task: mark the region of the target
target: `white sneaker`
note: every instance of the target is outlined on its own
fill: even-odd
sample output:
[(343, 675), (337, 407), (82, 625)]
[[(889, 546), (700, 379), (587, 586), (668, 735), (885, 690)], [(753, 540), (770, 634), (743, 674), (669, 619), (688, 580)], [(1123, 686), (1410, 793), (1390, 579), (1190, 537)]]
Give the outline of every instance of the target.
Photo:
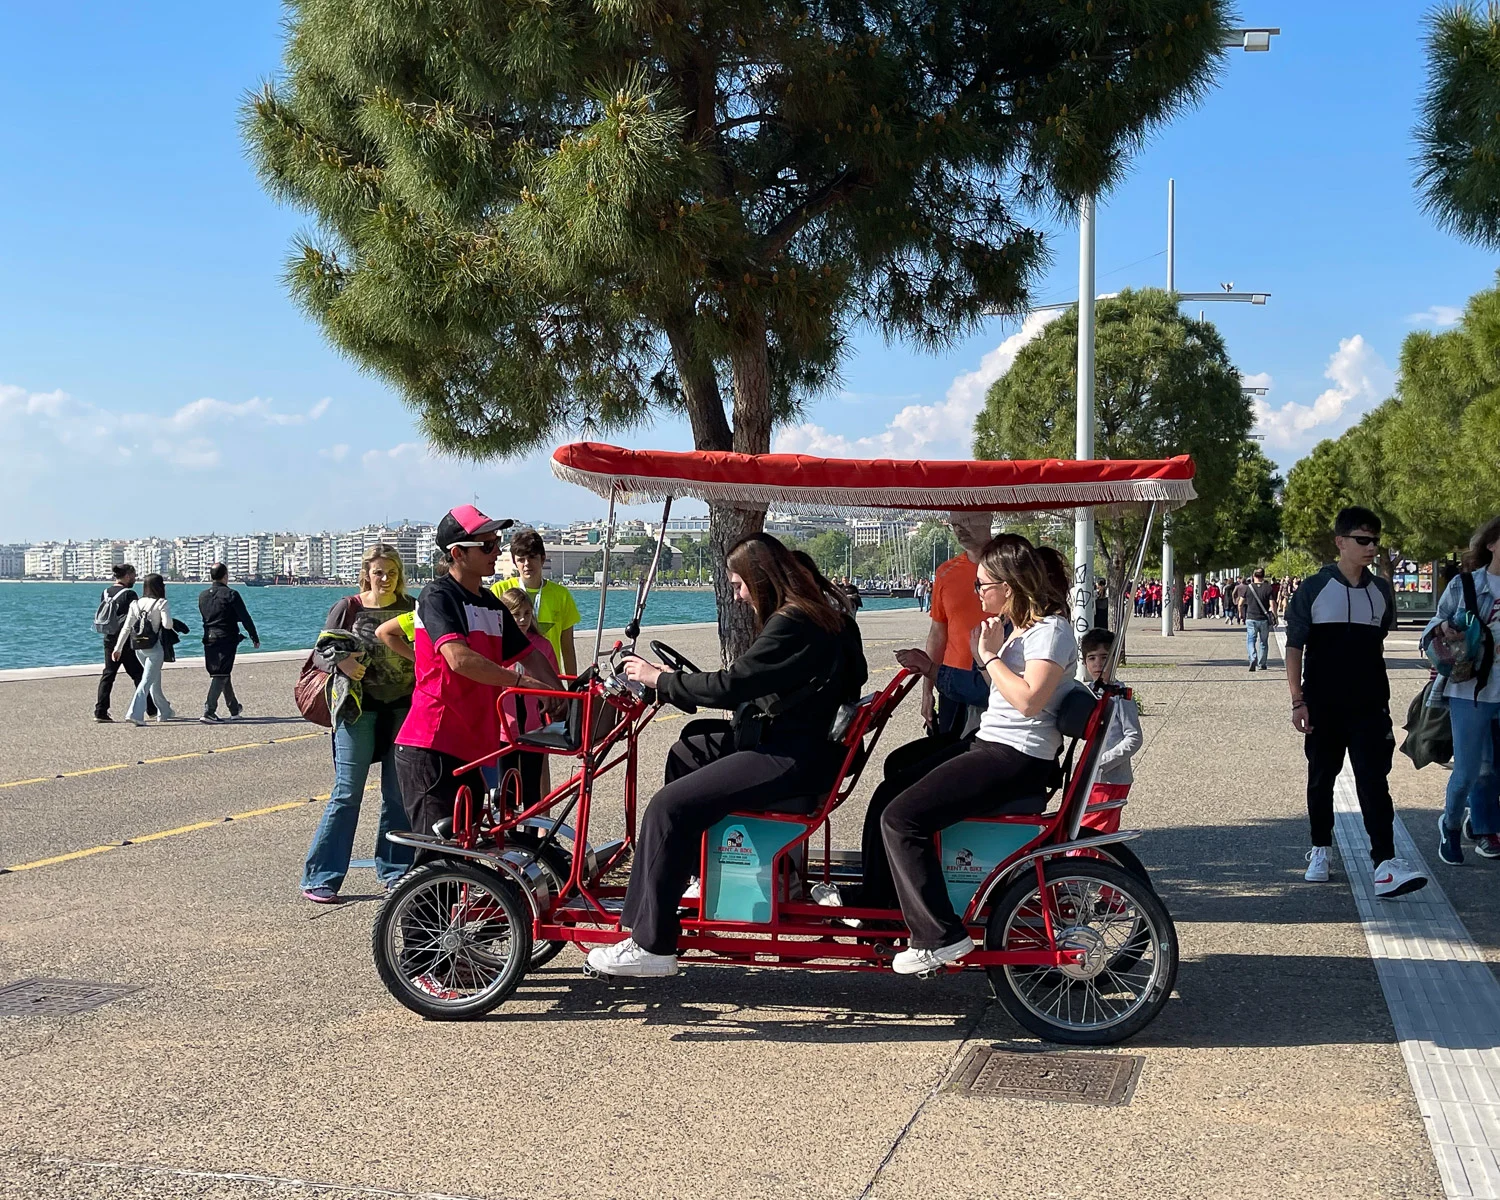
[(893, 960), (892, 967), (896, 974), (910, 975), (935, 971), (964, 957), (975, 949), (975, 942), (966, 935), (962, 940), (936, 950), (909, 948), (898, 953)]
[(1328, 882), (1330, 875), (1330, 851), (1328, 847), (1314, 847), (1305, 855), (1308, 865), (1303, 879), (1309, 882)]
[(628, 938), (611, 946), (594, 948), (588, 953), (587, 962), (592, 969), (602, 975), (650, 978), (675, 976), (678, 972), (678, 964), (676, 955), (654, 954), (644, 950), (632, 940)]
[(1403, 858), (1391, 858), (1383, 862), (1376, 867), (1374, 874), (1375, 893), (1379, 898), (1390, 899), (1419, 890), (1427, 885), (1428, 881), (1427, 877), (1412, 869)]
[[(810, 897), (817, 905), (832, 907), (843, 907), (843, 901), (838, 886), (833, 883), (814, 883), (809, 890)], [(849, 928), (858, 928), (862, 927), (862, 920), (855, 918), (839, 918), (840, 922)]]
[(698, 901), (701, 897), (701, 881), (698, 876), (693, 876), (682, 896), (682, 900), (687, 901)]

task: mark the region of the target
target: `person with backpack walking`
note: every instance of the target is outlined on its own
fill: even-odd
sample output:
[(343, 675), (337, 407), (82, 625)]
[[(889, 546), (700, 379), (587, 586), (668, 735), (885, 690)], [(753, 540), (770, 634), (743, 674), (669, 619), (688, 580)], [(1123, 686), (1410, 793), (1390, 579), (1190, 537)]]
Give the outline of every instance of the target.
[(1241, 613), (1246, 629), (1246, 649), (1250, 672), (1267, 670), (1270, 630), (1276, 621), (1276, 585), (1266, 580), (1264, 568), (1256, 567), (1252, 581), (1244, 587), (1240, 601)]
[[(136, 569), (133, 564), (123, 563), (113, 567), (114, 584), (103, 591), (94, 619), (94, 632), (103, 638), (104, 663), (97, 690), (94, 718), (98, 723), (113, 723), (109, 711), (113, 687), (119, 671), (123, 666), (133, 686), (138, 685), (142, 676), (141, 663), (133, 648), (126, 646), (119, 656), (114, 653), (129, 607), (139, 598), (133, 589), (136, 581)], [(147, 716), (156, 716), (155, 702), (148, 698)]]
[(121, 662), (126, 651), (132, 651), (140, 661), (141, 675), (125, 718), (133, 725), (144, 726), (148, 703), (154, 701), (158, 722), (174, 720), (175, 714), (162, 689), (162, 666), (167, 651), (162, 639), (163, 631), (173, 631), (173, 621), (165, 594), (163, 576), (151, 572), (142, 581), (141, 596), (130, 604), (118, 634), (112, 656), (116, 662)]
[(257, 630), (239, 593), (228, 586), (228, 567), (218, 562), (210, 570), (211, 586), (199, 594), (198, 604), (203, 623), (204, 664), (210, 678), (201, 722), (207, 724), (219, 723), (217, 709), (220, 696), (225, 700), (231, 721), (241, 717), (243, 707), (236, 696), (231, 680), (238, 644), (244, 639), (239, 630), (242, 625), (257, 650), (260, 646)]
[(1496, 642), (1500, 637), (1500, 519), (1498, 515), (1476, 531), (1462, 559), (1463, 570), (1451, 580), (1438, 602), (1437, 612), (1422, 633), (1421, 644), (1438, 669), (1428, 704), (1448, 709), (1453, 745), (1452, 770), (1448, 780), (1443, 813), (1439, 817), (1439, 859), (1452, 866), (1464, 862), (1460, 837), (1467, 808), (1476, 853), (1487, 859), (1500, 859), (1500, 780), (1495, 764), (1500, 732), (1500, 675), (1494, 668)]
[(1369, 840), (1375, 895), (1385, 900), (1423, 888), (1429, 880), (1394, 853), (1394, 811), (1388, 783), (1395, 745), (1382, 643), (1396, 622), (1395, 599), (1390, 583), (1368, 570), (1379, 554), (1380, 518), (1366, 507), (1350, 506), (1336, 514), (1334, 532), (1339, 559), (1302, 583), (1286, 610), (1286, 667), (1293, 727), (1303, 735), (1308, 768), (1307, 799), (1311, 837), (1305, 880), (1327, 882), (1334, 824), (1334, 787), (1347, 755), (1353, 770), (1358, 801)]

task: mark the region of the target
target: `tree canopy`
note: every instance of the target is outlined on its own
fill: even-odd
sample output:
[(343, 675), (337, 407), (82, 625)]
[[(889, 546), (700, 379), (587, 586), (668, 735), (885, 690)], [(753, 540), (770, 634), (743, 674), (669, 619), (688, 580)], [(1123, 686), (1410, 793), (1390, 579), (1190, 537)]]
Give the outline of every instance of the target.
[[(1248, 439), (1253, 413), (1219, 333), (1211, 323), (1182, 315), (1173, 294), (1148, 288), (1101, 301), (1096, 308), (1095, 454), (1100, 458), (1156, 458), (1188, 453), (1195, 459), (1198, 500), (1174, 514), (1173, 539), (1184, 572), (1240, 563), (1275, 544), (1275, 479), (1270, 463)], [(1072, 458), (1075, 449), (1078, 321), (1076, 308), (1056, 320), (1021, 350), (1009, 371), (991, 386), (975, 427), (975, 455), (981, 458)], [(1098, 548), (1107, 562), (1112, 596), (1120, 597), (1131, 554), (1140, 539), (1143, 517), (1097, 521)]]
[[(560, 0), (504, 5), (476, 0), (290, 0), (284, 76), (250, 97), (244, 125), (254, 158), (270, 191), (313, 215), (319, 230), (296, 245), (288, 271), (291, 290), (337, 346), (399, 388), (438, 447), (473, 459), (524, 452), (580, 431), (630, 427), (658, 408), (687, 414), (697, 448), (768, 452), (773, 425), (835, 379), (851, 327), (862, 323), (933, 348), (972, 330), (987, 311), (1022, 307), (1046, 249), (1028, 217), (1108, 187), (1148, 131), (1207, 90), (1219, 60), (1225, 12), (1218, 0)], [(713, 535), (718, 555), (762, 517), (715, 506)]]
[(1428, 78), (1416, 131), (1418, 183), (1425, 207), (1439, 225), (1472, 242), (1491, 248), (1500, 247), (1500, 123), (1495, 118), (1500, 109), (1500, 5), (1462, 3), (1435, 10), (1428, 19)]
[(1467, 541), (1473, 529), (1500, 510), (1500, 358), (1500, 288), (1471, 296), (1458, 327), (1441, 333), (1419, 331), (1406, 336), (1395, 393), (1337, 439), (1324, 440), (1289, 471), (1285, 499), (1284, 529), (1291, 542), (1325, 558), (1333, 556), (1332, 525), (1337, 509), (1353, 503), (1369, 507), (1383, 519), (1382, 540), (1408, 558), (1423, 560), (1448, 557)]

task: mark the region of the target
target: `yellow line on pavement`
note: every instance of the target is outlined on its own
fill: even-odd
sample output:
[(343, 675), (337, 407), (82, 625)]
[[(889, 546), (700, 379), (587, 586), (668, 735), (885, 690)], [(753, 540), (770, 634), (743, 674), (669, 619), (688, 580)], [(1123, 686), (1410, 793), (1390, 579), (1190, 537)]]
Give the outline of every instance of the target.
[[(156, 841), (186, 833), (215, 827), (230, 822), (287, 811), (328, 800), (331, 794), (325, 793), (319, 795), (190, 824), (167, 830), (131, 837), (119, 843), (97, 846), (9, 867), (0, 867), (0, 875), (30, 870), (63, 863), (117, 849)], [(366, 792), (379, 788), (378, 781), (367, 784)]]
[(270, 739), (266, 741), (194, 751), (139, 760), (134, 763), (119, 763), (18, 780), (0, 782), (0, 789), (43, 783), (59, 778), (70, 778), (123, 769), (138, 765), (151, 765), (273, 745), (325, 737), (327, 733), (316, 732)]
[(131, 845), (141, 844), (162, 839), (184, 833), (215, 826), (224, 823), (225, 818), (217, 818), (212, 820), (200, 822), (150, 834), (130, 837), (122, 844)]
[(59, 773), (57, 778), (69, 778), (123, 769), (136, 764), (119, 763), (108, 765)]
[(116, 845), (99, 845), (94, 847), (10, 867), (7, 872), (20, 872), (62, 863), (120, 848)]

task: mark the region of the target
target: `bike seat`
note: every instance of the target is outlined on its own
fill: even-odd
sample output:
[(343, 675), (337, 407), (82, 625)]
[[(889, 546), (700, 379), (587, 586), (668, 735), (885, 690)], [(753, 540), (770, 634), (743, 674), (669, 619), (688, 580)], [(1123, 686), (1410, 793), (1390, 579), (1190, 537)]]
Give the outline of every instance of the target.
[(520, 734), (518, 739), (521, 744), (570, 752), (576, 751), (579, 747), (577, 732), (571, 728), (572, 721), (557, 721), (537, 729)]

